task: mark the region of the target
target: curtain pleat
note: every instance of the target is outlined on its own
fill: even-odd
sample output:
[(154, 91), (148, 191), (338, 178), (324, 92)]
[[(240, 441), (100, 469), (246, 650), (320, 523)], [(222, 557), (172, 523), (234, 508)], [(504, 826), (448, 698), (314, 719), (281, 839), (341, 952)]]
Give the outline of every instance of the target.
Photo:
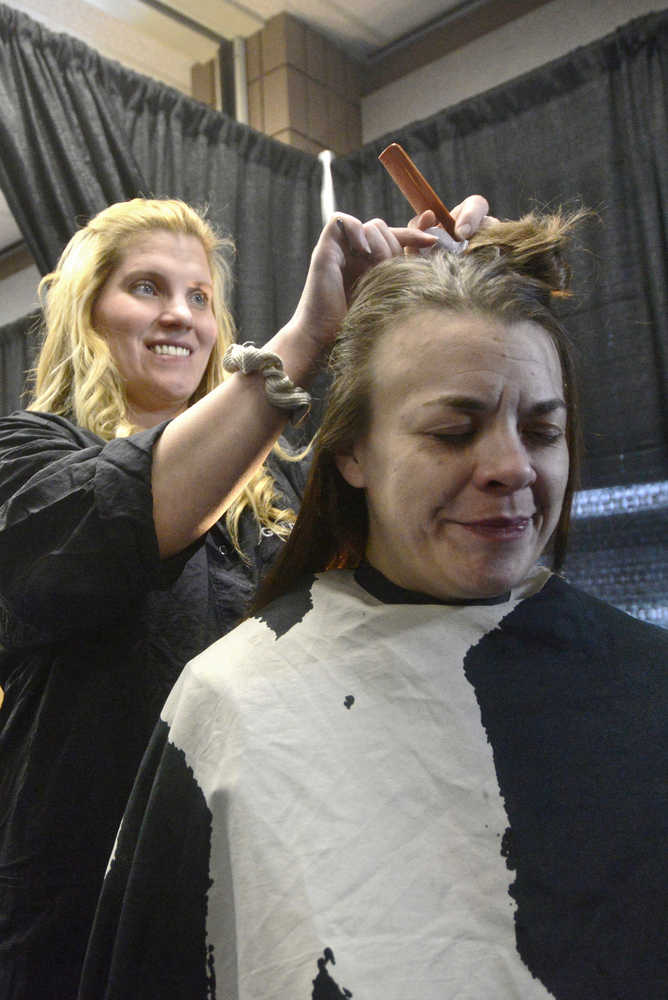
[(0, 327), (0, 416), (21, 408), (25, 401), (23, 397), (27, 374), (32, 367), (36, 356), (38, 344), (38, 328), (41, 314), (37, 312), (22, 317)]

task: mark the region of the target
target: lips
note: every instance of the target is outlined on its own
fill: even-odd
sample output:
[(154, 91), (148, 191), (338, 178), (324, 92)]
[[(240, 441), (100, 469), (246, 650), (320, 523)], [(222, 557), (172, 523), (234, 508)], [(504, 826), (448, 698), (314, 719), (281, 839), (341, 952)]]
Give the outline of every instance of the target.
[(458, 522), (465, 530), (480, 536), (500, 540), (512, 540), (523, 537), (532, 522), (532, 517), (497, 517), (495, 518), (488, 518), (470, 522)]
[(192, 354), (192, 349), (185, 345), (181, 345), (170, 343), (158, 343), (148, 345), (148, 350), (159, 356), (184, 357), (188, 357)]

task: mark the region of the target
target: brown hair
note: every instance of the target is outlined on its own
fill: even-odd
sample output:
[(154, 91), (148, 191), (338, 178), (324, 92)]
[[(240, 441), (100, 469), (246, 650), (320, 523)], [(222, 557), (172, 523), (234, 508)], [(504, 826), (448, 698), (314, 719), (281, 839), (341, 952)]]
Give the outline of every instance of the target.
[(465, 253), (434, 252), (430, 255), (396, 258), (373, 269), (360, 281), (329, 360), (333, 379), (322, 424), (316, 440), (313, 464), (300, 512), (290, 538), (253, 605), (257, 609), (291, 588), (302, 573), (357, 566), (365, 554), (368, 526), (364, 491), (350, 486), (337, 470), (336, 455), (347, 452), (369, 427), (373, 352), (384, 331), (416, 312), (426, 309), (478, 314), (508, 323), (530, 320), (545, 330), (553, 341), (560, 360), (567, 408), (566, 436), (570, 460), (564, 503), (551, 543), (553, 569), (559, 569), (565, 557), (572, 499), (578, 480), (580, 449), (579, 417), (572, 354), (567, 334), (553, 311), (554, 294), (566, 294), (570, 278), (563, 253), (571, 230), (585, 212), (542, 216), (532, 213), (516, 222), (495, 222), (472, 239)]

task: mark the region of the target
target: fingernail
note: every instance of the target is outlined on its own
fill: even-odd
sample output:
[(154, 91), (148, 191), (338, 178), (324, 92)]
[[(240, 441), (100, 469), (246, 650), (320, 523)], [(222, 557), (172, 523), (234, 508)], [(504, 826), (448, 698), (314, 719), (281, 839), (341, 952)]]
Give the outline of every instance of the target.
[(345, 241), (349, 253), (353, 256), (371, 256), (372, 252), (366, 240), (364, 240), (365, 245), (362, 250), (359, 250), (352, 245), (348, 232), (342, 219), (337, 216), (336, 221), (337, 225)]

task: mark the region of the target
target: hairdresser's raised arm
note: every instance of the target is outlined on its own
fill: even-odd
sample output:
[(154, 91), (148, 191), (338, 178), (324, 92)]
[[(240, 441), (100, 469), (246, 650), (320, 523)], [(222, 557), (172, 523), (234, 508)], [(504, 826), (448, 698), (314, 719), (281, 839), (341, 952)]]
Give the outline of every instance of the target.
[(332, 342), (346, 313), (352, 288), (361, 275), (375, 265), (402, 253), (405, 247), (416, 249), (433, 245), (434, 238), (414, 228), (391, 228), (382, 220), (376, 219), (363, 223), (353, 216), (337, 213), (325, 227), (314, 250), (304, 289), (294, 316), (271, 342), (272, 347), (281, 355), (294, 380), (306, 384)]
[[(171, 421), (155, 447), (152, 475), (154, 519), (161, 555), (168, 556), (182, 550), (212, 526), (264, 460), (285, 424), (286, 414), (266, 401), (263, 376), (236, 374)], [(314, 250), (304, 290), (293, 318), (265, 346), (280, 356), (291, 379), (296, 385), (307, 386), (325, 357), (346, 312), (351, 289), (360, 275), (377, 263), (402, 253), (405, 247), (417, 248), (434, 244), (434, 238), (414, 228), (391, 228), (378, 219), (363, 223), (351, 216), (336, 214), (325, 227)]]

